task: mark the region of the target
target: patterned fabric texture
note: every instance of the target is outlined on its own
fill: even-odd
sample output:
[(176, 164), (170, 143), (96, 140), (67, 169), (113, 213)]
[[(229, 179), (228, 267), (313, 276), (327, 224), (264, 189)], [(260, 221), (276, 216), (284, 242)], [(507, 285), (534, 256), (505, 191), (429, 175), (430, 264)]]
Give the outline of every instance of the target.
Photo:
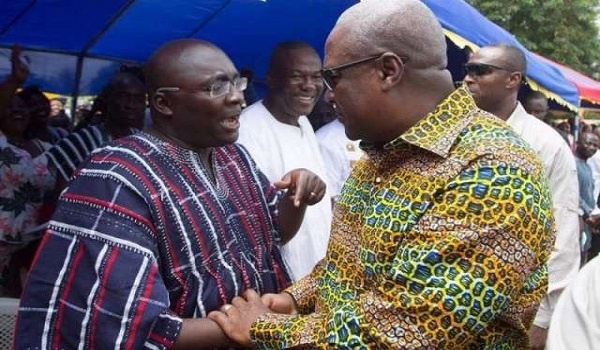
[(211, 157), (216, 179), (215, 184), (207, 175), (198, 154), (145, 133), (140, 133), (119, 140), (98, 151), (77, 171), (71, 184), (61, 196), (57, 210), (41, 246), (22, 299), (17, 327), (16, 348), (49, 349), (77, 348), (92, 349), (133, 348), (168, 349), (179, 334), (182, 318), (203, 317), (249, 288), (264, 292), (277, 292), (288, 286), (289, 280), (280, 255), (276, 205), (281, 195), (257, 169), (246, 151), (235, 145), (212, 149)]
[(33, 159), (28, 152), (9, 143), (5, 135), (0, 132), (0, 295), (4, 295), (4, 289), (9, 281), (7, 268), (12, 254), (34, 238), (39, 238), (39, 235), (33, 238), (29, 235), (38, 225), (38, 216), (44, 194), (52, 188), (54, 180), (47, 168), (45, 158), (41, 156)]
[(527, 332), (547, 286), (546, 265), (554, 240), (551, 196), (540, 163), (533, 151), (499, 119), (477, 109), (469, 93), (462, 87), (451, 94), (431, 113), (395, 140), (381, 147), (363, 145), (367, 155), (358, 163), (345, 184), (335, 209), (331, 240), (326, 258), (307, 277), (288, 289), (297, 302), (301, 314), (295, 316), (267, 314), (254, 323), (251, 332), (252, 341), (258, 348), (275, 349), (294, 347), (321, 348), (403, 349), (527, 349)]
[(58, 176), (62, 177), (66, 182), (70, 179), (77, 167), (83, 163), (94, 150), (103, 146), (112, 140), (111, 136), (102, 125), (98, 126), (91, 126), (73, 133), (65, 137), (58, 142), (50, 149), (46, 152), (49, 162)]

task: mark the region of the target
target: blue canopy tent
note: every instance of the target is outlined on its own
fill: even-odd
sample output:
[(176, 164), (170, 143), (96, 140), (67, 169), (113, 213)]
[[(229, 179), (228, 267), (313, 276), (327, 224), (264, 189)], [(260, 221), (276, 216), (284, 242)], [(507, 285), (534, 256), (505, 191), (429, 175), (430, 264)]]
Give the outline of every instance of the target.
[[(0, 3), (0, 56), (4, 55), (7, 59), (0, 59), (0, 77), (9, 73), (9, 49), (14, 44), (22, 45), (31, 61), (32, 74), (27, 84), (36, 84), (49, 91), (67, 95), (97, 94), (120, 63), (141, 63), (161, 44), (173, 39), (187, 37), (199, 38), (211, 41), (225, 50), (240, 69), (246, 67), (252, 69), (257, 77), (264, 77), (270, 51), (275, 44), (283, 40), (296, 39), (305, 40), (321, 51), (326, 37), (341, 12), (356, 2), (356, 0), (110, 0), (11, 0)], [(462, 0), (423, 0), (435, 13), (452, 40), (460, 45), (477, 46), (498, 42), (506, 42), (521, 46), (511, 35), (488, 20)], [(576, 89), (554, 68), (528, 54), (528, 77), (535, 82), (534, 87), (540, 89), (561, 103), (574, 108), (580, 104)]]

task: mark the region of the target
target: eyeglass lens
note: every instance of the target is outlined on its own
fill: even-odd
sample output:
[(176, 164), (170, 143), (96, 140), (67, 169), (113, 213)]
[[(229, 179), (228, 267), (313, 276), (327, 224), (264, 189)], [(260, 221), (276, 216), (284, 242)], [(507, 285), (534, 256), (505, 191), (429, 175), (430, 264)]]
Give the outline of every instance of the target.
[(243, 77), (239, 77), (234, 79), (233, 81), (227, 80), (222, 80), (212, 83), (209, 88), (210, 95), (212, 98), (222, 96), (231, 92), (232, 87), (239, 91), (244, 91), (247, 87), (247, 78)]

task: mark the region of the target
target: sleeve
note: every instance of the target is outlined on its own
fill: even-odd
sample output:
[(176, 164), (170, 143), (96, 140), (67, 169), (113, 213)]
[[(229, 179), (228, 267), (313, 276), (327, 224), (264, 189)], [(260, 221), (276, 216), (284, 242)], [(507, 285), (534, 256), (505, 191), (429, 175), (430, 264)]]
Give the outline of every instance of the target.
[(597, 349), (600, 342), (600, 315), (598, 311), (600, 307), (600, 273), (600, 258), (596, 257), (588, 262), (580, 271), (563, 293), (556, 306), (548, 334), (546, 350), (590, 350)]
[(155, 241), (157, 234), (144, 201), (137, 193), (117, 181), (107, 178), (96, 182), (93, 177), (79, 176), (72, 183), (68, 191), (61, 196), (57, 210), (40, 247), (23, 294), (16, 328), (15, 349), (61, 349), (65, 348), (108, 349), (116, 348), (127, 349), (168, 349), (179, 335), (182, 320), (170, 311), (168, 292), (161, 277), (158, 261), (158, 250)]
[[(279, 180), (283, 172), (277, 172), (273, 163), (272, 158), (274, 150), (272, 148), (271, 142), (269, 142), (270, 134), (274, 132), (266, 123), (262, 122), (262, 117), (255, 108), (243, 113), (240, 118), (240, 123), (239, 136), (237, 143), (243, 145), (252, 157), (253, 160), (261, 171), (266, 175), (269, 180), (274, 181)], [(247, 108), (258, 107), (252, 106)]]
[(50, 168), (55, 174), (57, 177), (61, 177), (65, 181), (69, 181), (73, 173), (80, 163), (84, 160), (87, 155), (82, 155), (77, 149), (73, 142), (77, 142), (78, 140), (76, 135), (72, 134), (61, 139), (49, 149), (45, 153), (48, 160), (48, 164)]
[(542, 328), (548, 328), (554, 308), (563, 290), (568, 286), (579, 270), (580, 262), (579, 229), (578, 203), (579, 197), (579, 190), (577, 176), (577, 170), (574, 158), (568, 146), (564, 144), (554, 156), (548, 174), (553, 201), (553, 208), (556, 225), (556, 240), (548, 264), (548, 291), (542, 300), (534, 321), (535, 325)]
[[(505, 317), (505, 322), (530, 322), (546, 287), (546, 262), (553, 241), (552, 228), (551, 200), (545, 180), (541, 181), (518, 169), (503, 170), (493, 167), (472, 169), (464, 172), (448, 183), (444, 190), (434, 196), (428, 210), (411, 231), (420, 239), (406, 240), (398, 248), (389, 270), (375, 276), (378, 280), (355, 297), (334, 297), (323, 300), (319, 312), (291, 316), (274, 314), (266, 314), (253, 324), (251, 336), (255, 346), (262, 349), (301, 347), (324, 349), (334, 347), (343, 348), (368, 347), (402, 349), (409, 347), (422, 348), (459, 348), (473, 342), (489, 325), (507, 312), (519, 312)], [(318, 280), (319, 288), (324, 288), (339, 274), (334, 263), (329, 260), (322, 268), (328, 272)], [(529, 324), (515, 324), (515, 329), (526, 329)], [(343, 244), (338, 236), (334, 236), (332, 244)], [(447, 203), (454, 203), (451, 211)]]
[(278, 204), (284, 194), (284, 192), (276, 188), (262, 171), (258, 167), (254, 159), (245, 146), (241, 144), (237, 144), (236, 146), (241, 156), (248, 165), (254, 179), (258, 185), (261, 191), (264, 196), (271, 219), (277, 232), (279, 232), (279, 219)]

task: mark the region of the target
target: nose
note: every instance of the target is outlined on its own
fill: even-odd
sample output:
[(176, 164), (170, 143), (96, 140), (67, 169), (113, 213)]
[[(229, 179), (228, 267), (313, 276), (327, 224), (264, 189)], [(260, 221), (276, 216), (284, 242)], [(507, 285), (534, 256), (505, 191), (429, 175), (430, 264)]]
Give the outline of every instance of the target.
[(463, 81), (464, 83), (468, 84), (472, 84), (474, 81), (471, 75), (469, 74), (465, 74)]
[(332, 105), (335, 104), (335, 97), (333, 91), (329, 90), (330, 89), (325, 89), (324, 96), (324, 100), (328, 103)]
[(242, 91), (235, 88), (231, 88), (230, 92), (227, 95), (226, 100), (231, 103), (238, 104), (245, 106), (246, 104), (244, 95)]

